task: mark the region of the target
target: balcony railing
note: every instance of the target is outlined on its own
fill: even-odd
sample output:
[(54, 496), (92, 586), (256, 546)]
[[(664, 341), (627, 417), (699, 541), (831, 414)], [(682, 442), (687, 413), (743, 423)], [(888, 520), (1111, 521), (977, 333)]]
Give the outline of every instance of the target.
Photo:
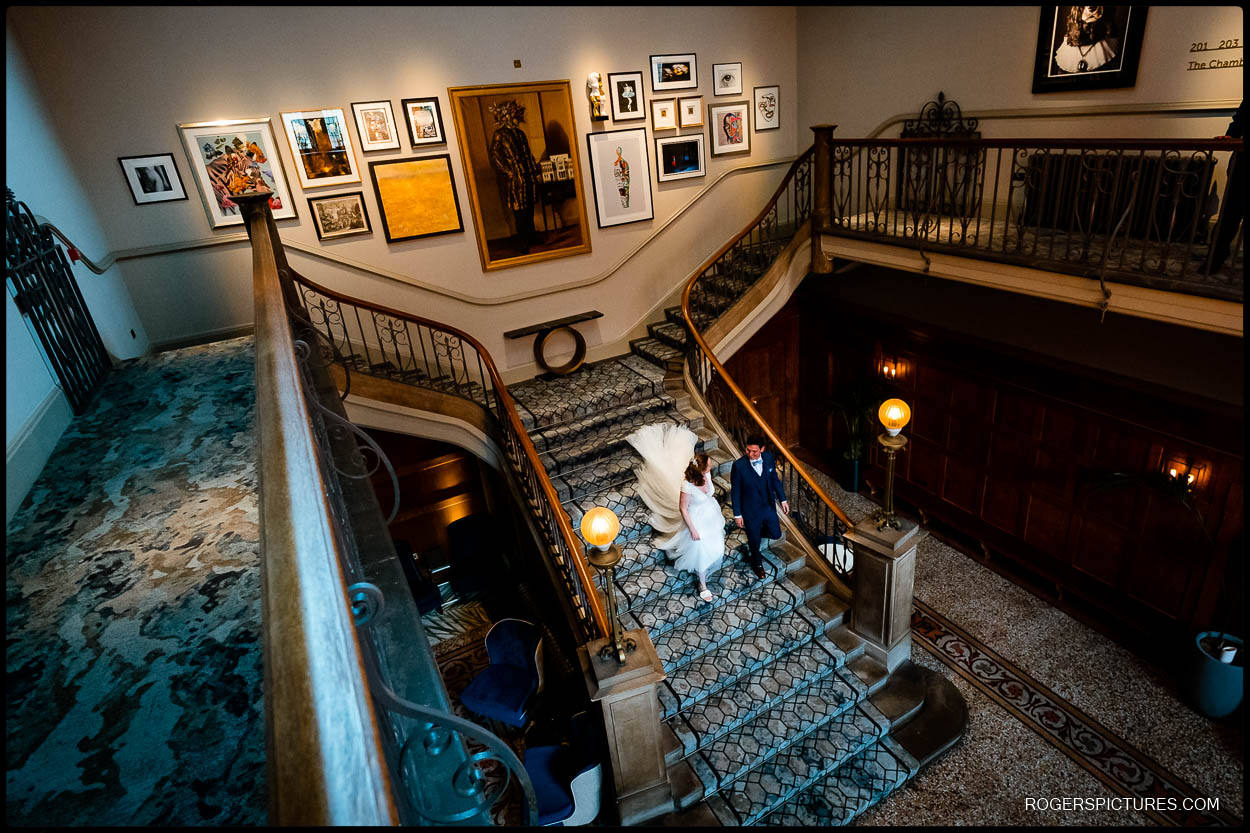
[(267, 194), (232, 196), (242, 209), (253, 251), (257, 365), (257, 418), (260, 474), (266, 725), (272, 824), (338, 825), (492, 823), (491, 808), (516, 780), (529, 823), (536, 821), (537, 800), (523, 765), (506, 743), (484, 729), (454, 714), (369, 478), (378, 466), (391, 466), (379, 448), (347, 419), (328, 366), (343, 357), (307, 316), (268, 208)]
[[(1240, 210), (1225, 215), (1222, 188), (1230, 181), (1229, 164), (1244, 142), (1232, 139), (1127, 141), (1109, 140), (921, 138), (911, 139), (832, 140), (830, 166), (831, 212), (824, 233), (1014, 264), (1087, 277), (1242, 302), (1244, 238), (1240, 232)], [(1216, 243), (1222, 239), (1229, 250), (1221, 259)]]

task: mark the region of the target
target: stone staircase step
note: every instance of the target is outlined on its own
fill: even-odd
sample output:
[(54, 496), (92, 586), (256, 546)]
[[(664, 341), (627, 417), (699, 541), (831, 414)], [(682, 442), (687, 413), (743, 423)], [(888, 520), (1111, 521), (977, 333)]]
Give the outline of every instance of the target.
[(684, 326), (668, 321), (657, 323), (649, 324), (647, 328), (651, 337), (677, 350), (684, 350), (687, 342), (687, 334)]
[[(797, 607), (779, 616), (767, 618), (738, 638), (702, 654), (671, 670), (658, 691), (663, 717), (668, 717), (724, 689), (731, 687), (740, 679), (822, 635), (824, 625), (804, 607)], [(836, 655), (840, 654), (831, 642), (821, 644)]]
[[(641, 415), (654, 415), (657, 422), (676, 410), (674, 400), (665, 391), (655, 395), (629, 402), (621, 406), (592, 414), (584, 418), (529, 432), (538, 453), (552, 452), (569, 445), (581, 442), (594, 436), (604, 436), (616, 428)], [(621, 428), (622, 435), (628, 434), (635, 426)]]
[(566, 442), (557, 448), (542, 452), (539, 456), (550, 476), (588, 465), (596, 459), (609, 456), (623, 449), (630, 448), (625, 438), (637, 428), (647, 424), (664, 423), (681, 424), (685, 421), (673, 410), (647, 410), (620, 417), (618, 421), (597, 426), (577, 437), (568, 437)]
[(747, 634), (769, 619), (779, 617), (802, 604), (801, 592), (792, 583), (782, 580), (757, 583), (745, 594), (722, 605), (716, 606), (673, 628), (652, 636), (656, 651), (666, 671), (671, 671)]
[[(834, 671), (786, 697), (775, 701), (768, 710), (733, 728), (712, 740), (706, 740), (689, 759), (709, 796), (794, 746), (861, 701), (865, 693), (862, 684), (850, 673)], [(774, 682), (770, 689), (765, 681), (748, 693), (765, 700), (780, 687)]]
[[(680, 744), (683, 754), (690, 754), (703, 744), (718, 737), (768, 710), (776, 702), (807, 687), (844, 666), (846, 659), (830, 641), (822, 637), (817, 637), (711, 695), (667, 718), (666, 723)], [(867, 696), (867, 688), (858, 678), (844, 672), (841, 679), (861, 693), (857, 700)], [(776, 692), (768, 697), (757, 696), (759, 690)]]
[(734, 780), (709, 799), (709, 804), (723, 825), (751, 825), (783, 805), (790, 799), (824, 780), (860, 753), (873, 747), (888, 730), (888, 721), (868, 702), (862, 701), (823, 724), (814, 731)]
[(848, 668), (854, 673), (868, 686), (870, 694), (874, 694), (888, 681), (889, 673), (884, 664), (866, 654), (863, 654), (848, 664)]
[(606, 456), (595, 458), (582, 465), (551, 476), (551, 482), (562, 503), (593, 495), (634, 480), (634, 470), (640, 459), (632, 447), (625, 446)]
[[(707, 606), (695, 595), (696, 577), (688, 571), (675, 571), (667, 557), (655, 564), (617, 577), (615, 584), (622, 614), (629, 613), (639, 624), (648, 627), (663, 618), (687, 620), (699, 609)], [(749, 571), (730, 567), (743, 556), (734, 548), (726, 553), (721, 569), (708, 576), (707, 585), (716, 598), (712, 605), (722, 604), (745, 593), (759, 580)], [(762, 549), (768, 575), (765, 581), (771, 581), (784, 573), (784, 564), (768, 549)], [(657, 601), (664, 601), (663, 609), (654, 609)]]
[(892, 730), (900, 728), (919, 713), (925, 702), (926, 673), (924, 669), (908, 660), (896, 668), (883, 685), (870, 697), (871, 701), (891, 723)]
[[(760, 580), (744, 565), (731, 565), (727, 559), (722, 568), (708, 578), (707, 585), (713, 596), (713, 602), (704, 602), (695, 593), (697, 578), (684, 570), (666, 583), (669, 592), (633, 604), (624, 619), (631, 627), (646, 627), (654, 642), (670, 631), (696, 619), (709, 617), (718, 609), (736, 603), (744, 597), (752, 597), (750, 601), (756, 601), (765, 585), (785, 579), (784, 570), (775, 561), (769, 565), (769, 557), (765, 552), (766, 576)], [(627, 576), (625, 580), (654, 575), (652, 568), (646, 571), (641, 570)], [(786, 592), (796, 595), (798, 601), (802, 601), (801, 590), (795, 585), (787, 583)], [(662, 568), (673, 574), (673, 568), (661, 561)]]
[(849, 604), (828, 593), (822, 593), (808, 602), (808, 606), (823, 622), (826, 630), (831, 630), (842, 624), (849, 609)]
[(542, 379), (532, 379), (509, 386), (509, 391), (518, 404), (521, 420), (527, 431), (555, 426), (660, 394), (663, 389), (664, 372), (639, 356), (627, 355), (586, 365), (560, 380), (560, 384), (552, 384)]
[(663, 369), (679, 369), (683, 360), (683, 352), (655, 338), (645, 337), (630, 341), (630, 347), (633, 352)]
[(899, 787), (915, 773), (914, 759), (887, 735), (879, 742), (860, 751), (828, 776), (791, 797), (753, 822), (761, 826), (816, 827), (845, 825)]

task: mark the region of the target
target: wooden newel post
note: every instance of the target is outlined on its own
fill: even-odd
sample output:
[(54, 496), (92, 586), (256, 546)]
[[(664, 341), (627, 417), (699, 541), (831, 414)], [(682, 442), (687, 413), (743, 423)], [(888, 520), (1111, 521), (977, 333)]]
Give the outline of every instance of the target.
[(268, 231), (276, 267), (283, 292), (289, 304), (296, 309), (300, 308), (299, 299), (290, 277), (290, 270), (269, 203), (273, 193), (269, 191), (251, 191), (230, 195), (230, 199), (238, 205), (244, 221), (244, 227), (254, 245), (253, 237), (255, 227), (252, 220), (258, 215), (263, 216)]
[(811, 249), (811, 273), (826, 274), (833, 272), (832, 259), (825, 255), (820, 243), (822, 234), (829, 229), (832, 210), (831, 174), (832, 160), (832, 135), (837, 126), (833, 124), (819, 124), (811, 127), (814, 133), (813, 172), (812, 170), (813, 186)]

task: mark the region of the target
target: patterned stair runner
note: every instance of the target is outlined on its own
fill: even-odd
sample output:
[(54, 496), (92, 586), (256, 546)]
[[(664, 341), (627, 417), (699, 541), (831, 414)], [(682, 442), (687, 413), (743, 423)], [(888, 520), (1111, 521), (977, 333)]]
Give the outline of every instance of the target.
[[(764, 552), (766, 577), (758, 580), (746, 565), (746, 539), (730, 518), (728, 471), (732, 461), (671, 381), (680, 367), (686, 335), (679, 307), (665, 310), (665, 320), (648, 326), (649, 336), (630, 343), (633, 353), (588, 365), (565, 377), (529, 380), (509, 388), (575, 529), (591, 506), (608, 506), (620, 517), (622, 557), (614, 580), (625, 628), (647, 628), (668, 676), (658, 691), (664, 721), (675, 737), (669, 772), (689, 766), (693, 793), (678, 797), (683, 808), (702, 801), (720, 825), (844, 825), (915, 774), (918, 762), (889, 737), (890, 722), (867, 698), (885, 679), (883, 667), (868, 675), (872, 688), (852, 668), (874, 662), (863, 655), (863, 645), (843, 624), (845, 605), (825, 592), (823, 582), (784, 541), (770, 542)], [(715, 484), (726, 521), (726, 555), (722, 568), (707, 580), (715, 601), (705, 604), (695, 596), (695, 577), (672, 569), (663, 552), (654, 548), (647, 510), (636, 493), (633, 470), (639, 459), (624, 438), (638, 426), (661, 420), (688, 425), (700, 436), (699, 447), (713, 456)], [(751, 263), (718, 277), (704, 294), (714, 319), (752, 279)]]

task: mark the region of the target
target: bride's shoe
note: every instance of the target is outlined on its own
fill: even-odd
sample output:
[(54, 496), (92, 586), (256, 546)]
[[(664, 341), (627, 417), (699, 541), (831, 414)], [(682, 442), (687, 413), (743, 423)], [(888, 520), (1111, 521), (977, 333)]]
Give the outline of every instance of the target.
[(713, 594), (705, 587), (699, 591), (699, 598), (705, 602), (710, 603), (714, 600)]

